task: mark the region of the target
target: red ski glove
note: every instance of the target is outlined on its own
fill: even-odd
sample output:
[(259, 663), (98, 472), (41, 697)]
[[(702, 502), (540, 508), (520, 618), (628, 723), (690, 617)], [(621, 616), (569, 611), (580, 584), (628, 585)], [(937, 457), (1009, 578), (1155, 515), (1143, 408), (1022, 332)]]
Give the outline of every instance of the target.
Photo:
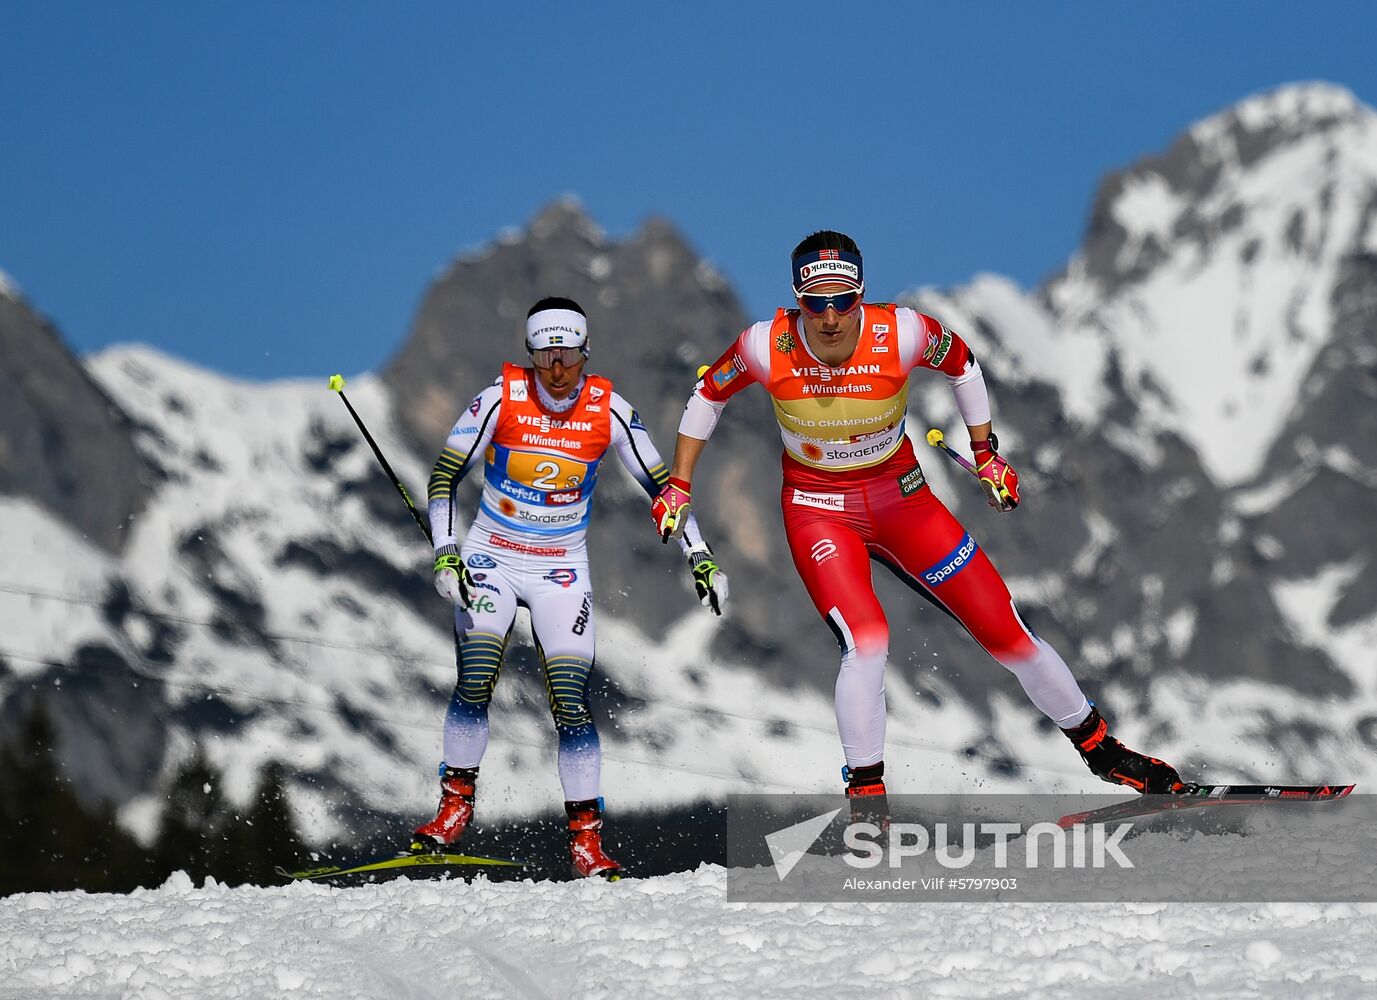
[(663, 543), (667, 542), (671, 535), (681, 535), (689, 513), (691, 487), (688, 481), (670, 477), (667, 484), (651, 504), (651, 515)]
[(992, 433), (988, 440), (970, 442), (975, 461), (976, 470), (981, 486), (985, 490), (990, 506), (1004, 512), (1012, 511), (1019, 503), (1018, 477), (1014, 469), (996, 452), (997, 439)]

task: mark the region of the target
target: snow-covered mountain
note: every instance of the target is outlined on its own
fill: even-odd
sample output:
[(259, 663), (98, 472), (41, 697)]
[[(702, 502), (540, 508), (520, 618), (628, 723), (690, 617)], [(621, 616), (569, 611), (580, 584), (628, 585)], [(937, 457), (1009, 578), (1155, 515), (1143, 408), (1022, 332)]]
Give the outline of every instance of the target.
[[(1377, 115), (1340, 87), (1317, 84), (1291, 87), (1256, 96), (1193, 126), (1166, 152), (1106, 178), (1096, 199), (1085, 246), (1044, 292), (1062, 334), (1063, 349), (1081, 353), (1101, 372), (1115, 354), (1126, 390), (1150, 422), (1189, 440), (1213, 480), (1230, 486), (1261, 474), (1265, 457), (1299, 400), (1303, 381), (1333, 333), (1335, 293), (1348, 260), (1377, 250)], [(1111, 399), (1083, 389), (1074, 395), (1081, 419), (1098, 419)]]
[(1377, 574), (1372, 510), (1377, 509), (1377, 378), (1377, 253), (1377, 115), (1339, 87), (1318, 84), (1287, 87), (1251, 98), (1190, 128), (1167, 152), (1107, 178), (1095, 202), (1086, 243), (1062, 274), (1031, 296), (993, 275), (946, 293), (920, 288), (909, 299), (966, 331), (996, 381), (997, 420), (1033, 458), (1036, 493), (1057, 504), (1056, 514), (1026, 505), (1035, 530), (1001, 521), (991, 533), (1012, 529), (993, 552), (1016, 552), (1029, 534), (1058, 540), (1010, 567), (1023, 574), (1023, 599), (1041, 597), (1058, 623), (1074, 623), (1080, 661), (1103, 682), (1105, 699), (1151, 721), (1148, 730), (1201, 748), (1194, 760), (1217, 767), (1221, 749), (1199, 734), (1228, 731), (1235, 744), (1261, 747), (1250, 764), (1285, 758), (1304, 771), (1365, 766), (1377, 744)]
[[(991, 378), (1000, 438), (1027, 487), (1018, 513), (1000, 517), (936, 458), (924, 461), (929, 478), (1007, 574), (1033, 625), (1060, 648), (1126, 738), (1218, 779), (1377, 779), (1377, 527), (1377, 266), (1370, 223), (1377, 200), (1375, 114), (1334, 86), (1305, 85), (1258, 96), (1192, 127), (1168, 152), (1108, 178), (1097, 197), (1085, 246), (1047, 287), (1029, 293), (996, 276), (906, 297), (968, 336)], [(441, 718), (454, 673), (447, 607), (430, 591), (427, 549), (339, 402), (320, 382), (241, 383), (132, 345), (87, 358), (79, 382), (111, 405), (130, 456), (54, 492), (29, 489), (43, 453), (21, 452), (0, 484), (0, 720), (8, 724), (41, 699), (56, 717), (67, 767), (83, 793), (115, 801), (133, 829), (151, 832), (167, 781), (196, 744), (228, 775), (230, 797), (246, 795), (262, 763), (280, 758), (296, 771), (295, 804), (319, 837), (366, 814), (417, 815), (431, 806)], [(733, 581), (733, 610), (721, 623), (695, 605), (680, 558), (651, 536), (644, 497), (627, 476), (604, 482), (592, 536), (599, 614), (599, 689), (608, 800), (624, 806), (679, 803), (738, 790), (829, 790), (840, 764), (830, 699), (837, 651), (790, 568), (778, 515), (778, 441), (762, 393), (733, 401), (694, 486), (701, 518)], [(520, 317), (539, 294), (568, 293), (589, 307), (594, 368), (615, 378), (667, 451), (697, 364), (709, 362), (747, 321), (725, 280), (662, 221), (612, 241), (573, 204), (564, 201), (446, 269), (431, 287), (408, 340), (381, 376), (351, 379), (348, 394), (416, 497), (453, 416), (519, 347)], [(1060, 735), (1038, 720), (1011, 678), (896, 582), (876, 576), (893, 628), (888, 766), (899, 790), (1098, 790)], [(558, 802), (552, 729), (528, 636), (520, 635), (498, 690), (483, 792), (486, 815), (537, 810)], [(0, 376), (43, 327), (12, 286), (1, 297)], [(944, 382), (916, 381), (912, 430), (962, 430)], [(81, 520), (105, 492), (126, 497), (119, 535), (96, 539)], [(0, 429), (17, 421), (8, 393), (0, 396)]]

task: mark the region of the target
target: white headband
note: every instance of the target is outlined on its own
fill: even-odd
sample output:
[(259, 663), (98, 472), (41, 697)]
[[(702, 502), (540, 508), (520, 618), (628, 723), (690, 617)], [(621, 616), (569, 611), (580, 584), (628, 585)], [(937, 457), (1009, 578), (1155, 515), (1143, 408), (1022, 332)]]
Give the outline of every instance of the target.
[(553, 308), (542, 310), (528, 317), (526, 323), (526, 347), (530, 350), (538, 350), (553, 347), (584, 347), (587, 341), (587, 321), (585, 316), (572, 310)]

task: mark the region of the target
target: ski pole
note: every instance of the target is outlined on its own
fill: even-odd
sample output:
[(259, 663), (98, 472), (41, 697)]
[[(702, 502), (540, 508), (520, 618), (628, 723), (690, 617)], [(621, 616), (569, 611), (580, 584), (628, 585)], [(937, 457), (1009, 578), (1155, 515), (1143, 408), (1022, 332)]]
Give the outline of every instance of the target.
[(939, 449), (959, 465), (978, 478), (979, 474), (973, 464), (952, 450), (945, 444), (943, 432), (939, 429), (933, 428), (927, 433), (926, 438), (928, 444)]
[(382, 468), (402, 497), (412, 517), (425, 536), (428, 542), (432, 541), (430, 526), (417, 509), (404, 486), (382, 453), (379, 447), (344, 393), (345, 380), (341, 374), (334, 374), (329, 379), (329, 388), (338, 394), (364, 437)]

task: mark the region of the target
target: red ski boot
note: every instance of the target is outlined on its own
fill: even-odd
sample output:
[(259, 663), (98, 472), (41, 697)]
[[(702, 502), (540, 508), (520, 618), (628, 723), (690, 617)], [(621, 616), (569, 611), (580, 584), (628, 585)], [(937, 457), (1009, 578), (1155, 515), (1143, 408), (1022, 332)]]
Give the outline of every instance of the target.
[(621, 866), (604, 852), (601, 839), (601, 799), (565, 802), (570, 834), (570, 847), (572, 866), (575, 875), (584, 878), (597, 876), (612, 881), (618, 880), (622, 873)]
[(871, 822), (883, 831), (889, 830), (890, 816), (886, 787), (883, 780), (884, 765), (882, 761), (871, 765), (843, 768), (843, 779), (846, 783), (845, 793), (850, 802), (851, 822)]
[(1093, 703), (1091, 712), (1084, 722), (1074, 728), (1062, 730), (1076, 747), (1082, 758), (1091, 771), (1105, 781), (1127, 786), (1145, 794), (1165, 794), (1181, 791), (1185, 786), (1175, 768), (1161, 760), (1130, 749), (1108, 734), (1107, 724)]
[(460, 769), (441, 766), (441, 796), (436, 818), (416, 829), (410, 850), (415, 853), (437, 853), (457, 843), (471, 821), (474, 813), (474, 802), (477, 768)]

